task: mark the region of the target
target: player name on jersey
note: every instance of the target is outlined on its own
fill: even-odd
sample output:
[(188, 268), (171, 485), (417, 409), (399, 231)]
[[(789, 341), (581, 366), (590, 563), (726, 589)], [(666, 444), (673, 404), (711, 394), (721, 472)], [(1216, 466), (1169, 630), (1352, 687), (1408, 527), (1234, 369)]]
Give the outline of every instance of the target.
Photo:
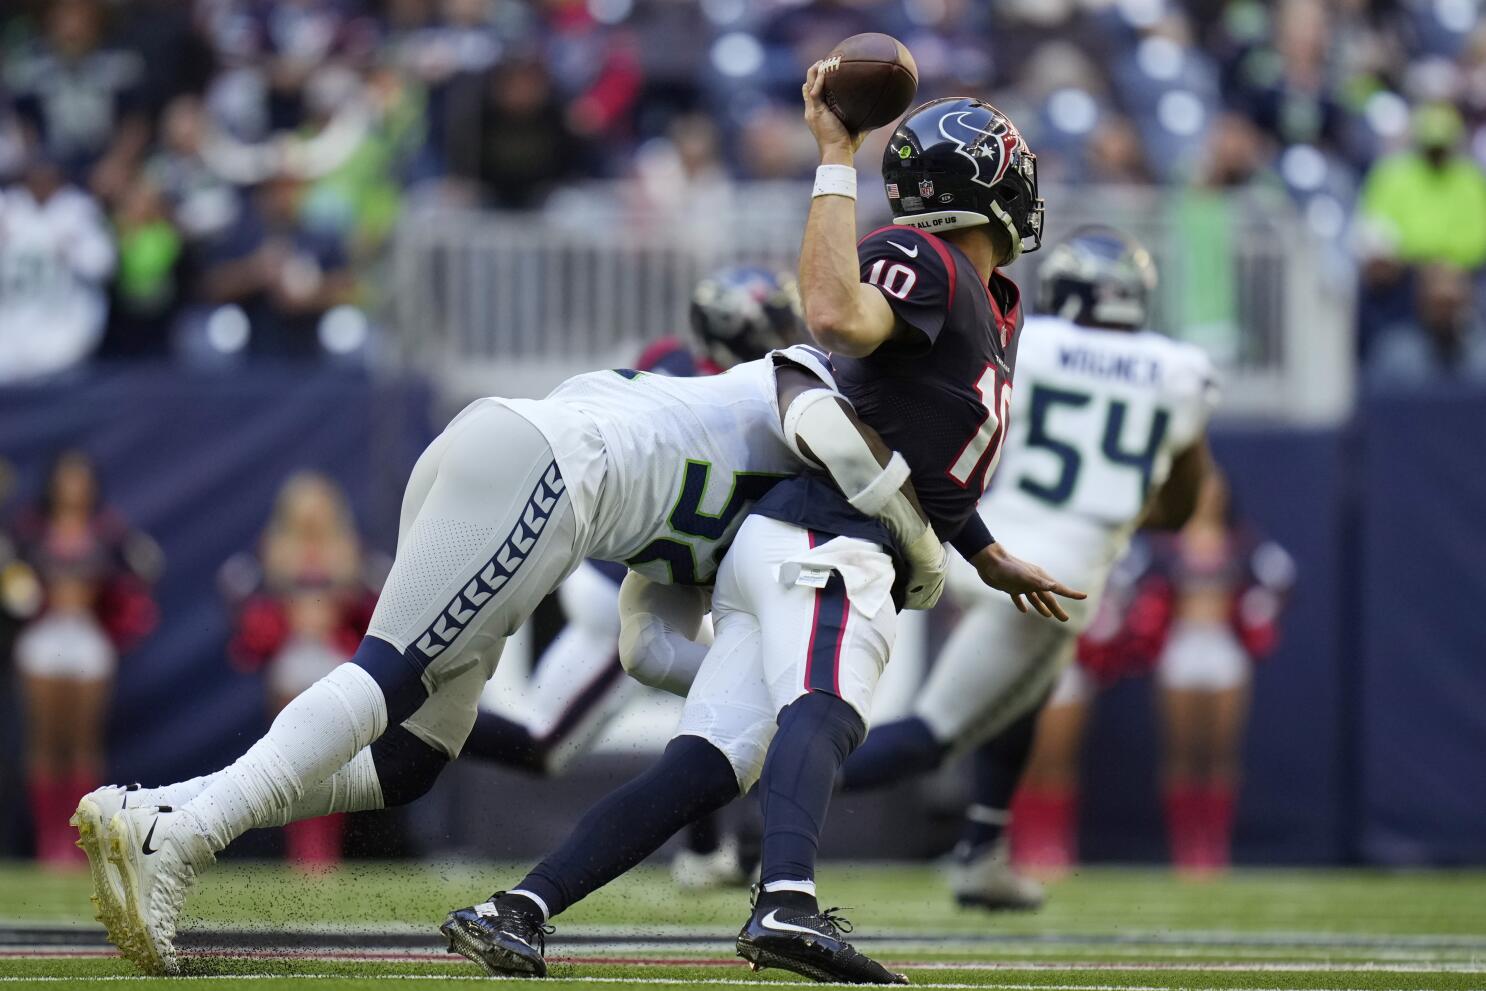
[(1142, 355), (1123, 354), (1082, 347), (1059, 347), (1057, 354), (1059, 366), (1067, 371), (1106, 378), (1118, 379), (1134, 385), (1160, 386), (1162, 379), (1162, 368), (1160, 360)]

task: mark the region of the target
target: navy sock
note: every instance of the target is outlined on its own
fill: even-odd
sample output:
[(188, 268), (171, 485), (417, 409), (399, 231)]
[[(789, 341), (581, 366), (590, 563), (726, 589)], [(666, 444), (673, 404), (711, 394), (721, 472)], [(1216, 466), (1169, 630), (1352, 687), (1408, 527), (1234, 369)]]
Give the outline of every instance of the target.
[(393, 725), (371, 745), (371, 752), (385, 806), (389, 808), (409, 804), (429, 791), (450, 759), (445, 753), (431, 746), (400, 725)]
[(843, 790), (852, 791), (878, 788), (937, 769), (950, 748), (936, 739), (926, 723), (919, 717), (911, 717), (874, 728), (865, 742), (844, 765), (840, 783)]
[(387, 641), (375, 636), (366, 635), (350, 660), (368, 673), (382, 690), (387, 710), (387, 726), (396, 726), (412, 715), (427, 699), (428, 691), (422, 680), (423, 667), (415, 659), (400, 651)]
[(540, 775), (547, 774), (546, 759), (548, 755), (545, 747), (525, 726), (486, 710), (481, 710), (461, 751), (461, 755), (491, 762)]
[(1030, 758), (1041, 709), (1039, 705), (1020, 717), (998, 735), (975, 750), (971, 758), (973, 799), (967, 810), (964, 826), (956, 852), (961, 858), (970, 859), (998, 841), (1010, 818), (1010, 804)]
[(867, 731), (862, 719), (846, 701), (824, 692), (811, 692), (786, 706), (779, 715), (779, 727), (767, 753), (759, 785), (764, 819), (761, 884), (793, 880), (813, 881), (819, 839), (838, 772), (848, 756), (860, 744)]
[(627, 871), (663, 845), (668, 838), (693, 820), (718, 810), (740, 794), (736, 774), (722, 751), (698, 737), (686, 735), (672, 739), (658, 762), (648, 771), (603, 799), (584, 816), (563, 843), (511, 890), (530, 891), (545, 903), (550, 918)]
[(716, 852), (720, 846), (721, 832), (720, 814), (711, 814), (700, 818), (690, 824), (687, 834), (687, 848), (692, 852), (700, 854), (710, 854)]

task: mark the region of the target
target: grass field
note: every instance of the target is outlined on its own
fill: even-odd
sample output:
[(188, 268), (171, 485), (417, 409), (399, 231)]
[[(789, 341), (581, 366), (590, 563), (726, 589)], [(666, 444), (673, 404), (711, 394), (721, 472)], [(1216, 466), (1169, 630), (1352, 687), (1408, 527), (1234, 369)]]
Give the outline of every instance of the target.
[[(860, 945), (904, 970), (919, 987), (1153, 991), (1183, 988), (1282, 989), (1486, 989), (1486, 873), (1248, 872), (1212, 882), (1184, 882), (1153, 871), (1088, 870), (1054, 886), (1049, 906), (1038, 914), (992, 915), (956, 910), (930, 868), (828, 864), (821, 879), (828, 903), (850, 906)], [(86, 880), (15, 867), (0, 869), (0, 991), (16, 988), (171, 987), (232, 991), (302, 986), (327, 991), (353, 987), (450, 988), (488, 981), (469, 963), (442, 953), (434, 928), (450, 907), (467, 904), (514, 880), (514, 871), (490, 864), (357, 864), (328, 875), (306, 876), (277, 867), (225, 866), (207, 876), (189, 903), (182, 929), (188, 979), (143, 979), (104, 945), (88, 910)], [(549, 944), (553, 976), (541, 986), (554, 991), (609, 985), (632, 987), (740, 987), (796, 978), (773, 970), (754, 976), (732, 954), (732, 937), (747, 911), (744, 892), (678, 894), (660, 870), (639, 872), (567, 913)]]

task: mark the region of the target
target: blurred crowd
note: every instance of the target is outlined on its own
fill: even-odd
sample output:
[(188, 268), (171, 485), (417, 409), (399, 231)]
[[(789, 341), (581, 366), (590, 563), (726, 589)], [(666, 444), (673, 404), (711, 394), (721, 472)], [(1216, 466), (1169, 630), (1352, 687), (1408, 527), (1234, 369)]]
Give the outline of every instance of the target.
[[(1172, 190), (1180, 223), (1199, 234), (1223, 231), (1235, 202), (1285, 200), (1359, 281), (1361, 346), (1368, 374), (1383, 378), (1486, 377), (1486, 339), (1476, 302), (1486, 245), (1486, 30), (1475, 0), (770, 0), (10, 0), (0, 20), (0, 383), (66, 369), (89, 356), (182, 355), (207, 362), (231, 353), (301, 358), (356, 354), (368, 338), (386, 240), (402, 208), (423, 199), (522, 209), (538, 206), (555, 187), (592, 178), (631, 177), (662, 193), (738, 179), (803, 178), (814, 164), (812, 144), (796, 113), (802, 69), (845, 36), (868, 29), (895, 33), (917, 54), (923, 98), (954, 92), (984, 94), (1013, 115), (1041, 156), (1044, 182), (1162, 184)], [(1223, 280), (1194, 279), (1185, 321), (1223, 310)]]

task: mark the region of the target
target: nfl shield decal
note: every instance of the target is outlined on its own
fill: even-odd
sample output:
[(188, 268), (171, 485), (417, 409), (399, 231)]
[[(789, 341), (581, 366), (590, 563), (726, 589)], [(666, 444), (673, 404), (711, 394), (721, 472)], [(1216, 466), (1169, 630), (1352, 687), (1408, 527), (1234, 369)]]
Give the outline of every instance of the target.
[(935, 189), (933, 181), (926, 179), (921, 179), (918, 184), (920, 196), (926, 199), (933, 197)]

